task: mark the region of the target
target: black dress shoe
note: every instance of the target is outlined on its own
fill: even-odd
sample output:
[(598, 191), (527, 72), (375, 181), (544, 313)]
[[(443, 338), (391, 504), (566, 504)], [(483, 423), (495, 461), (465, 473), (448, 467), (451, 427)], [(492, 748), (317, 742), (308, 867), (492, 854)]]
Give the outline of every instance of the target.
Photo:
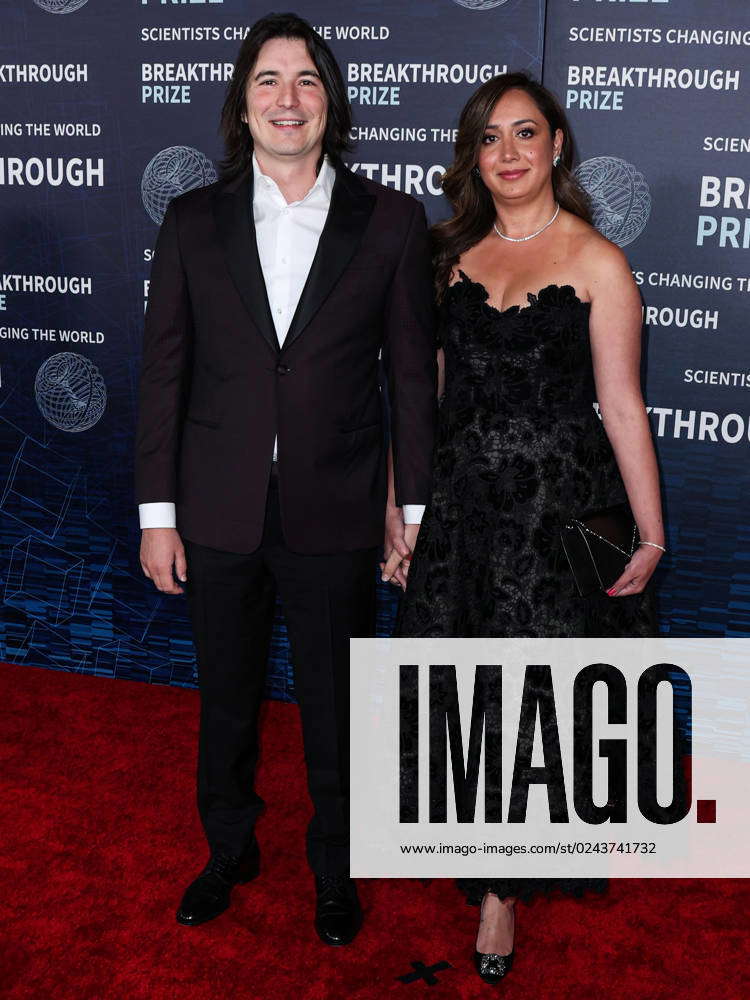
[(176, 916), (178, 923), (189, 926), (195, 926), (214, 919), (229, 907), (232, 888), (238, 884), (245, 884), (258, 876), (260, 868), (260, 859), (257, 841), (253, 842), (240, 858), (221, 851), (213, 852), (208, 863), (201, 874), (190, 885), (185, 892)]
[(354, 881), (346, 875), (328, 875), (322, 874), (315, 877), (317, 895), (315, 921), (315, 928), (322, 941), (333, 946), (346, 945), (354, 939), (362, 924), (362, 913)]
[(482, 953), (475, 950), (474, 957), (474, 965), (483, 981), (492, 985), (496, 984), (511, 970), (514, 956), (514, 950), (509, 955), (503, 956), (493, 953)]

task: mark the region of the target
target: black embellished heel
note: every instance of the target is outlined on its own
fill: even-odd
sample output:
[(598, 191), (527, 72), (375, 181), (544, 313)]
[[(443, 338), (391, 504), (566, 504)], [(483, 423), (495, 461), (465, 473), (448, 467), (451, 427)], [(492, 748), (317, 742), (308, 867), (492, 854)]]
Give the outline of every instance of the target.
[(474, 965), (481, 979), (491, 985), (495, 985), (511, 970), (514, 956), (514, 950), (508, 956), (503, 956), (493, 953), (481, 953), (475, 950), (474, 957)]
[(474, 955), (474, 966), (481, 979), (487, 984), (495, 985), (511, 971), (514, 957), (514, 949), (507, 955), (500, 955), (496, 953), (485, 953), (475, 950)]

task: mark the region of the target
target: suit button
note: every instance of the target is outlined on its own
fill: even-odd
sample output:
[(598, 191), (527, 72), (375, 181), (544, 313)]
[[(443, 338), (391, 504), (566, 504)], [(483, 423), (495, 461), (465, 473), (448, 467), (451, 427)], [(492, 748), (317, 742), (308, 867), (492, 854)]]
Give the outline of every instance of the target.
[(284, 375), (291, 373), (291, 368), (285, 364), (279, 363), (276, 368), (277, 373)]

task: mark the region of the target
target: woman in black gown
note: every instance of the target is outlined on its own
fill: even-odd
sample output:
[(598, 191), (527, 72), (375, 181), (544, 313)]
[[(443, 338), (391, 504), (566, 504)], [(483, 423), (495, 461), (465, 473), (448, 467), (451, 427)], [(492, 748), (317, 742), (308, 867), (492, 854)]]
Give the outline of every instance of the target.
[[(444, 385), (434, 463), (434, 489), (422, 521), (411, 563), (393, 553), (383, 572), (406, 588), (395, 631), (399, 636), (512, 637), (643, 636), (656, 634), (651, 594), (646, 588), (664, 546), (657, 466), (640, 387), (641, 300), (624, 254), (592, 229), (586, 196), (571, 175), (572, 145), (565, 115), (554, 96), (523, 74), (505, 74), (484, 84), (467, 103), (459, 124), (455, 160), (442, 182), (455, 216), (434, 228), (437, 291), (441, 304), (441, 381)], [(560, 542), (560, 528), (569, 515), (628, 500), (643, 541), (610, 591), (585, 600), (579, 597)], [(475, 961), (483, 980), (496, 983), (509, 969), (512, 960), (514, 900), (554, 891), (578, 895), (607, 886), (601, 879), (459, 879), (468, 902), (482, 905)]]

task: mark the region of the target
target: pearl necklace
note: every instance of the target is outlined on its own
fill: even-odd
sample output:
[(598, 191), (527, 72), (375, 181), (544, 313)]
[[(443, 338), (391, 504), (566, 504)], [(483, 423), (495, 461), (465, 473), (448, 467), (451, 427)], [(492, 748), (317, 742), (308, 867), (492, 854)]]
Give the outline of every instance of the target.
[(501, 238), (507, 241), (514, 242), (524, 242), (532, 239), (536, 237), (546, 230), (556, 219), (560, 210), (560, 204), (556, 202), (556, 209), (551, 219), (535, 232), (529, 235), (517, 238), (511, 237), (501, 232), (494, 222), (493, 227), (496, 234)]

